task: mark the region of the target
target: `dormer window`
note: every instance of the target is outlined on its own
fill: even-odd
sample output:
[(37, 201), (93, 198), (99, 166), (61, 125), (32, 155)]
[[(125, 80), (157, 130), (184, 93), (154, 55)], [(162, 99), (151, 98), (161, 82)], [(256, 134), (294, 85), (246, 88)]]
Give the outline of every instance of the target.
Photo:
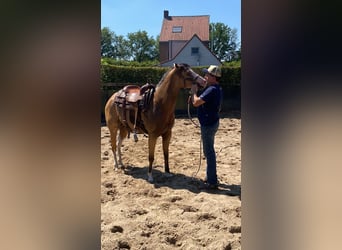
[(199, 48), (197, 47), (192, 47), (191, 50), (191, 55), (198, 55), (199, 53)]
[(182, 31), (182, 26), (173, 26), (172, 29), (172, 33), (181, 33)]

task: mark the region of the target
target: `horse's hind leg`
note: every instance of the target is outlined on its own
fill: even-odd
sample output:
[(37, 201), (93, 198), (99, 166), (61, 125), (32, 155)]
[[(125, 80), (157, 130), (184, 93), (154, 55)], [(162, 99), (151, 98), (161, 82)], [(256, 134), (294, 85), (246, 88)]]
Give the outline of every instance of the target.
[(122, 143), (125, 137), (127, 136), (128, 132), (125, 128), (121, 125), (119, 130), (120, 132), (117, 138), (117, 143), (118, 160), (119, 167), (124, 167), (124, 164), (122, 162), (122, 155), (121, 151)]
[(151, 135), (150, 134), (148, 139), (149, 157), (149, 163), (148, 176), (148, 180), (151, 184), (153, 182), (152, 169), (153, 164), (154, 160), (154, 155), (156, 143), (157, 138)]
[(114, 157), (114, 170), (117, 170), (118, 168), (117, 153), (116, 155), (117, 147), (116, 143), (117, 137), (117, 130), (116, 128), (114, 129), (110, 129), (111, 145), (112, 150)]
[(119, 124), (118, 117), (116, 113), (116, 111), (114, 101), (115, 95), (113, 95), (107, 102), (105, 106), (105, 113), (106, 123), (110, 133), (111, 143), (111, 147), (113, 152), (114, 160), (114, 170), (118, 169), (117, 155), (116, 153), (117, 149), (116, 145), (117, 141), (117, 133)]

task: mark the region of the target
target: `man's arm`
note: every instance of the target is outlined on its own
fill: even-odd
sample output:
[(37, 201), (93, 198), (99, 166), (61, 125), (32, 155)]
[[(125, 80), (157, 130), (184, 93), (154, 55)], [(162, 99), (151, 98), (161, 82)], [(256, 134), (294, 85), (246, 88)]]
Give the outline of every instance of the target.
[(206, 102), (204, 101), (200, 98), (197, 95), (198, 88), (197, 84), (193, 84), (191, 90), (192, 95), (191, 97), (191, 101), (194, 107), (197, 107), (203, 104), (204, 103)]
[(192, 103), (194, 107), (197, 107), (205, 103), (205, 101), (203, 101), (200, 97), (199, 98), (195, 92), (192, 97)]

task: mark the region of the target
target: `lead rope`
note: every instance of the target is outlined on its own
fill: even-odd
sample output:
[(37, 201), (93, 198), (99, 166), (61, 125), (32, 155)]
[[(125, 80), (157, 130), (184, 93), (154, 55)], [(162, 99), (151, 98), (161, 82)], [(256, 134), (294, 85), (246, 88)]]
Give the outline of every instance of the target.
[[(198, 168), (196, 172), (192, 174), (192, 178), (195, 178), (199, 171), (201, 167), (202, 153), (202, 138), (201, 136), (200, 143), (200, 157), (199, 164)], [(190, 95), (188, 99), (187, 112), (188, 110), (188, 116), (190, 120), (194, 125), (196, 128), (200, 128), (200, 126), (194, 122), (192, 118), (190, 113), (190, 109), (191, 95)]]

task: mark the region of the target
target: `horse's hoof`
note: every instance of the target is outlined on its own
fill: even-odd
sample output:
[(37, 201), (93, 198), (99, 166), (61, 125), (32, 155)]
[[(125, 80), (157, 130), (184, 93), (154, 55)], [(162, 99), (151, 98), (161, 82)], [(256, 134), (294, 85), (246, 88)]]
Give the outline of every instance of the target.
[(126, 167), (122, 164), (118, 164), (118, 166), (116, 167), (119, 171), (119, 169), (124, 169)]
[(114, 167), (114, 171), (122, 170), (126, 167), (124, 165), (120, 164), (119, 165)]

